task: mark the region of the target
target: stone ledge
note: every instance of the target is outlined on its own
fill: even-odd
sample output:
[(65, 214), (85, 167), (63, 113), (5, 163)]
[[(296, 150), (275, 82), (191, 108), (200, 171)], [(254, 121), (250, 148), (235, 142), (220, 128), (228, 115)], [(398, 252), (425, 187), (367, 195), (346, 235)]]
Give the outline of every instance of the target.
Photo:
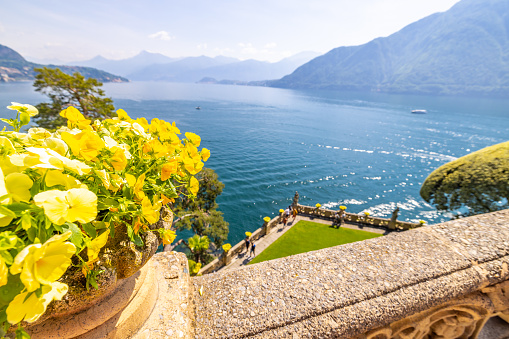
[(509, 227), (509, 210), (472, 217), (356, 243), (315, 251), (244, 267), (234, 271), (220, 272), (193, 279), (194, 288), (198, 289), (203, 285), (203, 297), (195, 293), (196, 315), (196, 338), (279, 337), (298, 335), (349, 337), (385, 325), (409, 315), (476, 291), (486, 286), (508, 279)]
[[(175, 252), (164, 252), (156, 254), (151, 260), (155, 270), (158, 289), (158, 293), (156, 293), (157, 300), (150, 315), (139, 331), (130, 338), (137, 339), (184, 338), (193, 338), (193, 333), (192, 318), (194, 314), (191, 295), (190, 282), (187, 257), (183, 253)], [(126, 338), (126, 336), (118, 336), (118, 338)]]

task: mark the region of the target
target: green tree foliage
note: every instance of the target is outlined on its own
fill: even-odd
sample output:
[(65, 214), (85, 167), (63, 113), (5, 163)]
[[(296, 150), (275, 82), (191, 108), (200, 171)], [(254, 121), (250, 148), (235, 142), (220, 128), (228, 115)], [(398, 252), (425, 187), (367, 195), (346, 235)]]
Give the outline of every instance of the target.
[(44, 68), (33, 69), (37, 72), (33, 86), (37, 91), (46, 95), (51, 99), (51, 103), (40, 103), (37, 107), (40, 113), (33, 119), (39, 126), (50, 129), (55, 129), (66, 124), (66, 120), (58, 114), (69, 106), (73, 106), (79, 110), (87, 118), (92, 120), (110, 118), (113, 114), (114, 108), (112, 99), (104, 97), (104, 91), (101, 89), (102, 83), (93, 78), (85, 79), (81, 74), (76, 72), (72, 75), (66, 74), (59, 69)]
[(201, 263), (197, 263), (193, 260), (189, 259), (188, 261), (189, 265), (189, 272), (191, 276), (196, 276), (199, 272), (202, 266), (202, 264)]
[(192, 200), (184, 198), (176, 202), (176, 211), (178, 216), (187, 216), (179, 221), (176, 225), (179, 230), (186, 229), (190, 229), (196, 234), (200, 236), (208, 236), (214, 243), (218, 249), (228, 237), (229, 224), (223, 218), (223, 213), (217, 210), (218, 205), (215, 200), (222, 192), (224, 184), (218, 180), (218, 175), (211, 169), (205, 168), (195, 176), (200, 181), (200, 187), (196, 198)]
[(205, 264), (211, 261), (213, 257), (206, 252), (209, 248), (210, 242), (207, 236), (200, 236), (196, 234), (193, 237), (189, 238), (187, 242), (184, 241), (184, 244), (189, 248), (190, 252), (188, 259), (192, 260), (197, 263)]
[(436, 206), (440, 210), (459, 212), (458, 210), (467, 208), (468, 212), (460, 214), (467, 215), (472, 215), (500, 210), (509, 207), (509, 141), (484, 148), (439, 167), (427, 177), (422, 186), (420, 192), (422, 198)]

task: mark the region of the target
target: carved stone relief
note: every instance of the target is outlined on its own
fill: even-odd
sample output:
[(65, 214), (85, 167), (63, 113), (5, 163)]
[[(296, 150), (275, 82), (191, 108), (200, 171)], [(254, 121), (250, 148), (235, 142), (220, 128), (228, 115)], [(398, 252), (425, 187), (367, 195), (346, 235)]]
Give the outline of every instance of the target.
[(494, 309), (488, 298), (480, 293), (474, 293), (474, 294), (416, 314), (385, 327), (367, 333), (365, 339), (460, 339), (476, 338), (485, 323), (493, 314)]
[(503, 319), (507, 322), (509, 322), (509, 281), (506, 281), (499, 284), (482, 289), (482, 292), (488, 295), (494, 305), (496, 313), (499, 317)]

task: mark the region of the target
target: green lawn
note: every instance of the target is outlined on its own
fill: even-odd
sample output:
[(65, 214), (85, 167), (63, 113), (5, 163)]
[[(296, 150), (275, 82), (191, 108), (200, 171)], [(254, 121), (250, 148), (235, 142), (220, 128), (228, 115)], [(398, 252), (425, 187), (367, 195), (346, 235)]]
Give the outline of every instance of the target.
[(251, 264), (315, 250), (363, 240), (382, 236), (382, 234), (375, 233), (341, 227), (340, 229), (333, 228), (329, 225), (307, 221), (300, 221), (279, 238), (266, 249), (255, 257), (250, 263)]

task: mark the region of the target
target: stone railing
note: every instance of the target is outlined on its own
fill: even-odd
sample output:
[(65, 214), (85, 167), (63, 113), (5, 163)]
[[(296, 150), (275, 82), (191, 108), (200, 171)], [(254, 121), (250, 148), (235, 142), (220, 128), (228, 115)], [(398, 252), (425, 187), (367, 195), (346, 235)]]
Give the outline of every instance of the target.
[[(357, 223), (362, 225), (386, 228), (390, 230), (406, 230), (416, 228), (422, 226), (422, 225), (414, 223), (399, 221), (397, 221), (393, 224), (391, 224), (389, 219), (360, 215), (349, 213), (345, 213), (345, 221), (352, 223)], [(214, 272), (227, 265), (231, 262), (234, 257), (245, 251), (245, 242), (241, 241), (232, 247), (228, 253), (223, 253), (223, 255), (201, 268), (199, 274), (206, 274)], [(324, 219), (333, 220), (337, 211), (303, 205), (296, 205), (300, 215), (304, 215)], [(250, 240), (255, 241), (271, 232), (281, 222), (283, 214), (281, 213), (272, 219), (267, 223), (265, 223), (251, 234)]]
[[(188, 334), (193, 338), (359, 338), (374, 339), (403, 338), (477, 338), (488, 319), (497, 315), (509, 322), (509, 209), (401, 232), (393, 232), (386, 236), (287, 257), (192, 278), (190, 298), (195, 310), (191, 320), (194, 325)], [(498, 338), (486, 334), (483, 338)]]
[[(394, 230), (406, 230), (411, 229), (422, 226), (421, 224), (401, 221), (396, 220), (394, 224), (391, 224), (390, 219), (369, 216), (361, 215), (345, 212), (345, 221), (349, 222), (362, 224), (372, 226), (382, 227)], [(323, 218), (333, 220), (337, 210), (333, 210), (302, 205), (297, 205), (298, 210), (300, 214), (305, 214), (314, 217)]]
[[(199, 274), (206, 274), (217, 271), (219, 269), (224, 266), (226, 266), (231, 262), (233, 258), (241, 253), (246, 250), (245, 246), (245, 242), (242, 240), (231, 248), (227, 253), (223, 253), (220, 257), (215, 259), (211, 262), (205, 266), (200, 269)], [(255, 241), (268, 234), (276, 227), (282, 217), (277, 216), (266, 223), (265, 223), (259, 228), (253, 232), (250, 238), (251, 241)]]

